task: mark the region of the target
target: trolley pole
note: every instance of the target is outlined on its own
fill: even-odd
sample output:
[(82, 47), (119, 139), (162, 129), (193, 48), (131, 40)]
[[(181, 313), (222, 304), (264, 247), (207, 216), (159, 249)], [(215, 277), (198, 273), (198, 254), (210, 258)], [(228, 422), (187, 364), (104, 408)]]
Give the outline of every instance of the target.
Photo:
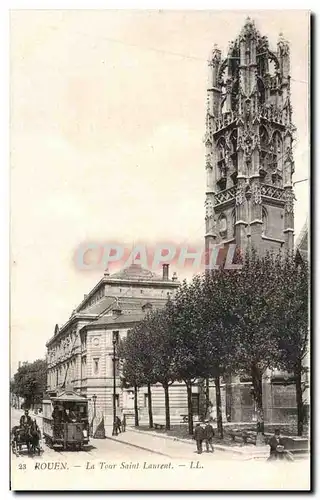
[(113, 347), (113, 428), (112, 435), (117, 435), (116, 420), (116, 338), (114, 333), (113, 335), (113, 341), (112, 339)]
[(96, 403), (97, 397), (95, 393), (92, 397), (94, 406), (93, 419), (95, 419), (96, 415)]

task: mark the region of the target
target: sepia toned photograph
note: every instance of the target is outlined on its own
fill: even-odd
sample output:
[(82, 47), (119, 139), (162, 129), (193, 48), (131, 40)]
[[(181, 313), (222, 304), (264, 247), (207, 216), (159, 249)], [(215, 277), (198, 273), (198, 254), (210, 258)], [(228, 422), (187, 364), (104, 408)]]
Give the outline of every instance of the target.
[(11, 491), (311, 491), (311, 471), (310, 220), (310, 11), (300, 10), (10, 10), (10, 429)]

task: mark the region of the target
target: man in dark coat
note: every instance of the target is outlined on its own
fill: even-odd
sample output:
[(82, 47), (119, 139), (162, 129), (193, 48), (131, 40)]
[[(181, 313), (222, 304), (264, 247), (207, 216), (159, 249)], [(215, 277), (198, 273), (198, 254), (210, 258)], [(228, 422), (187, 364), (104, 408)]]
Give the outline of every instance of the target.
[(281, 436), (281, 432), (280, 429), (275, 429), (274, 436), (273, 435), (269, 441), (270, 451), (270, 455), (268, 460), (272, 460), (283, 459), (285, 454), (284, 453), (284, 442)]
[(194, 438), (196, 442), (197, 446), (197, 453), (200, 454), (202, 453), (202, 444), (205, 437), (204, 430), (204, 428), (199, 424), (201, 423), (197, 423), (194, 432)]
[(126, 416), (127, 415), (123, 414), (122, 423), (122, 432), (125, 432), (126, 430)]
[(119, 417), (120, 416), (116, 416), (116, 426), (118, 433), (121, 433), (122, 432), (122, 428), (121, 421)]
[(20, 427), (23, 428), (29, 428), (32, 424), (32, 418), (30, 417), (28, 409), (26, 409), (24, 413), (25, 414), (21, 416), (20, 421)]
[(205, 423), (204, 434), (206, 446), (206, 451), (209, 452), (209, 448), (211, 448), (211, 452), (214, 452), (213, 441), (214, 434), (214, 430), (212, 424), (208, 421), (210, 420), (206, 420)]

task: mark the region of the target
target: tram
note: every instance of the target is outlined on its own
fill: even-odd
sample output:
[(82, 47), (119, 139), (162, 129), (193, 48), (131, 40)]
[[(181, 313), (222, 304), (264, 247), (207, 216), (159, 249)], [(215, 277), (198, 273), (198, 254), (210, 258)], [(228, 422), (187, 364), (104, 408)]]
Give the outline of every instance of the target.
[(53, 396), (47, 396), (42, 403), (43, 427), (43, 436), (46, 444), (50, 447), (64, 449), (81, 449), (89, 443), (88, 401), (86, 397), (80, 395), (72, 391), (65, 391), (60, 394)]

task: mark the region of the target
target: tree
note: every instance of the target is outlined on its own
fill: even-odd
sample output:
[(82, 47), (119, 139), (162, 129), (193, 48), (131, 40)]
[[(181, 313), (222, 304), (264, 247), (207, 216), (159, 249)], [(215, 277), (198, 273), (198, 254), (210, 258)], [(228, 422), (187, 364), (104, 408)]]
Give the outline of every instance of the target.
[(122, 387), (133, 387), (134, 391), (134, 404), (135, 426), (139, 427), (138, 394), (138, 388), (142, 386), (144, 381), (144, 373), (138, 360), (140, 352), (136, 334), (135, 336), (133, 330), (127, 332), (127, 337), (120, 343), (118, 352), (119, 358), (122, 362)]
[(277, 281), (278, 291), (273, 304), (273, 309), (276, 315), (278, 326), (276, 333), (281, 358), (280, 361), (281, 367), (289, 372), (294, 374), (296, 393), (297, 415), (297, 432), (300, 437), (303, 431), (305, 412), (303, 397), (303, 375), (308, 369), (303, 365), (308, 352), (309, 340), (308, 330), (309, 324), (309, 278), (307, 265), (303, 263), (297, 265), (292, 255), (288, 254), (278, 264)]
[(237, 319), (231, 306), (234, 293), (234, 271), (219, 267), (219, 269), (210, 272), (203, 275), (201, 283), (201, 291), (200, 295), (201, 299), (198, 306), (200, 314), (200, 320), (202, 335), (202, 342), (205, 347), (202, 364), (208, 378), (213, 378), (215, 383), (217, 418), (217, 426), (220, 437), (223, 438), (223, 428), (221, 398), (220, 378), (225, 375), (236, 369), (235, 354), (236, 348), (234, 335), (234, 325)]
[(124, 361), (123, 370), (123, 374), (127, 382), (131, 382), (135, 392), (135, 420), (138, 421), (138, 407), (137, 403), (138, 387), (145, 385), (147, 386), (148, 404), (149, 427), (153, 428), (152, 398), (151, 385), (157, 382), (154, 372), (154, 348), (152, 342), (152, 335), (150, 335), (150, 319), (147, 315), (143, 320), (138, 323), (128, 334), (127, 338), (121, 345), (119, 354)]
[(17, 372), (14, 376), (13, 383), (11, 387), (13, 392), (18, 396), (24, 398), (25, 406), (30, 407), (42, 401), (46, 389), (47, 381), (47, 364), (45, 360), (38, 359), (32, 363), (27, 363), (19, 367)]
[(233, 293), (230, 299), (230, 309), (235, 320), (233, 326), (233, 337), (235, 345), (235, 351), (234, 358), (236, 367), (243, 370), (251, 375), (253, 387), (253, 396), (256, 404), (257, 414), (257, 442), (262, 444), (264, 431), (264, 416), (262, 396), (262, 377), (267, 368), (279, 366), (279, 351), (277, 339), (277, 320), (273, 306), (278, 292), (278, 284), (277, 277), (280, 255), (274, 256), (270, 253), (260, 257), (256, 251), (252, 250), (247, 255), (241, 270), (233, 273)]
[(165, 426), (166, 430), (170, 430), (170, 411), (169, 388), (176, 379), (175, 354), (175, 339), (172, 331), (170, 328), (170, 322), (172, 306), (171, 301), (168, 301), (167, 306), (162, 310), (158, 310), (150, 313), (146, 320), (146, 328), (148, 332), (146, 341), (148, 342), (150, 355), (152, 360), (152, 377), (155, 382), (159, 382), (163, 386), (165, 399)]
[(182, 381), (186, 384), (187, 392), (188, 416), (188, 426), (189, 434), (193, 435), (192, 387), (196, 380), (206, 376), (205, 363), (206, 349), (207, 347), (202, 336), (201, 323), (201, 279), (197, 275), (189, 285), (185, 280), (178, 290), (175, 296), (174, 302), (170, 302), (167, 306), (168, 318), (168, 327), (174, 340), (173, 344), (174, 364), (176, 376), (177, 380)]

